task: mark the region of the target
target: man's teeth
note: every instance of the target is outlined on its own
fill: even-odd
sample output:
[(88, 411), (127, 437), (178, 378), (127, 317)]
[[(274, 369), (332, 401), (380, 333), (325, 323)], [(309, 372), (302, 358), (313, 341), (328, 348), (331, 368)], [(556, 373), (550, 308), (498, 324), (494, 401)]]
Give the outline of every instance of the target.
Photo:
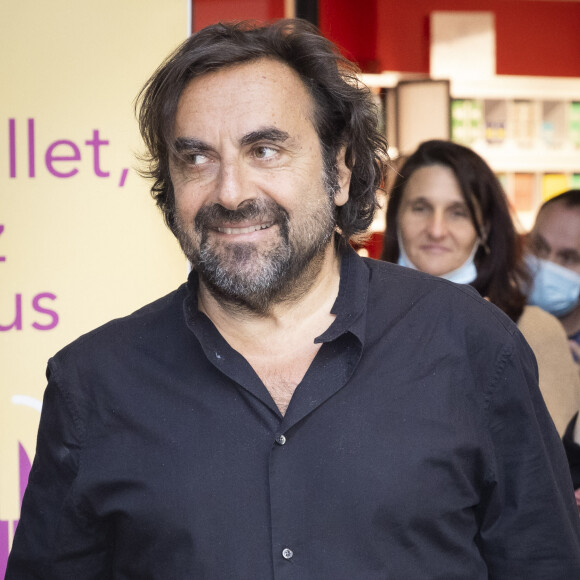
[(217, 228), (220, 233), (231, 234), (245, 234), (269, 228), (273, 224), (269, 223), (267, 224), (261, 224), (240, 228), (233, 228), (219, 227)]

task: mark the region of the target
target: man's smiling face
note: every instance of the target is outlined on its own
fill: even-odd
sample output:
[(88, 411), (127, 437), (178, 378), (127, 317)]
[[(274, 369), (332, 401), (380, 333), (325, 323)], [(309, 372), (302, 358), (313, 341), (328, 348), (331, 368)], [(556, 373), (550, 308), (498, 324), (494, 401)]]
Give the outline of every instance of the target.
[[(344, 204), (348, 198), (348, 179), (339, 178), (339, 167), (329, 175), (325, 174), (321, 146), (313, 121), (313, 100), (300, 78), (291, 68), (275, 60), (261, 59), (206, 74), (191, 81), (183, 92), (179, 102), (175, 125), (175, 146), (178, 152), (171, 162), (171, 176), (175, 191), (176, 233), (184, 251), (203, 281), (214, 294), (226, 300), (247, 306), (254, 310), (265, 310), (271, 302), (293, 294), (293, 284), (305, 285), (304, 275), (318, 271), (317, 262), (323, 260), (328, 251), (335, 226), (335, 206)], [(344, 163), (339, 157), (340, 173), (344, 176)]]

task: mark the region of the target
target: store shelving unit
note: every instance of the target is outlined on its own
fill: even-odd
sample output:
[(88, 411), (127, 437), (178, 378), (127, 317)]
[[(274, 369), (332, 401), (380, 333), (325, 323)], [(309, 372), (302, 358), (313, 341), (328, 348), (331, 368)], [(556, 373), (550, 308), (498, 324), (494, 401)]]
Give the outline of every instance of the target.
[[(499, 176), (516, 212), (521, 229), (526, 231), (530, 227), (537, 209), (543, 200), (565, 189), (573, 187), (580, 188), (580, 78), (507, 76), (497, 75), (486, 79), (476, 80), (449, 79), (449, 108), (436, 107), (428, 98), (422, 105), (440, 128), (441, 116), (449, 120), (449, 138), (471, 147), (482, 156)], [(393, 157), (410, 152), (409, 143), (417, 144), (423, 140), (443, 135), (433, 135), (433, 127), (425, 126), (425, 135), (400, 135), (404, 125), (396, 117), (402, 106), (396, 100), (403, 98), (400, 88), (403, 83), (435, 80), (423, 75), (407, 75), (403, 73), (387, 72), (376, 75), (362, 75), (361, 80), (376, 92), (384, 109), (386, 135), (391, 144)], [(399, 151), (398, 143), (405, 143), (405, 147)]]

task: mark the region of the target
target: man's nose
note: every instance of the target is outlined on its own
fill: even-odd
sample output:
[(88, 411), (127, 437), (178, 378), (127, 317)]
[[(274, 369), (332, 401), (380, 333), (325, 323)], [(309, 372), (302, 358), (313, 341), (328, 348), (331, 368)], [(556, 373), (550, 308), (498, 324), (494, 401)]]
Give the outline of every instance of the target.
[(216, 200), (219, 204), (228, 209), (235, 210), (246, 200), (251, 199), (256, 196), (251, 193), (252, 189), (249, 184), (247, 169), (243, 167), (242, 163), (237, 160), (221, 161), (215, 192)]

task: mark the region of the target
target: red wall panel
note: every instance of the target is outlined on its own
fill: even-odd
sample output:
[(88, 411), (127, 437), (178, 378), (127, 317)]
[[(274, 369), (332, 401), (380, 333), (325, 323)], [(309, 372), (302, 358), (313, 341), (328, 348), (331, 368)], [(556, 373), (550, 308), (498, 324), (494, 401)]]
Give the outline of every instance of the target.
[(379, 28), (377, 21), (377, 0), (359, 0), (355, 3), (351, 0), (318, 0), (319, 10), (319, 26), (324, 35), (336, 43), (347, 57), (356, 61), (365, 70), (369, 72), (380, 72), (377, 61), (377, 33)]
[(250, 19), (265, 21), (282, 18), (284, 15), (284, 0), (192, 0), (193, 10), (193, 23), (192, 28), (195, 32), (208, 25), (221, 21), (230, 21)]
[(580, 2), (508, 0), (408, 0), (404, 2), (397, 0), (377, 0), (377, 18), (378, 26), (376, 56), (382, 70), (395, 70), (413, 72), (429, 72), (429, 15), (432, 10), (456, 10), (489, 11), (495, 13), (496, 31), (496, 74), (507, 74), (553, 76), (580, 76)]
[(496, 15), (496, 34), (498, 39), (497, 54), (497, 74), (512, 74), (580, 77), (580, 2), (575, 2), (505, 1), (499, 3), (501, 8)]
[[(580, 2), (551, 0), (356, 0), (319, 0), (319, 24), (323, 33), (339, 45), (347, 56), (358, 62), (362, 69), (369, 72), (388, 70), (428, 73), (429, 69), (429, 14), (434, 10), (492, 11), (495, 15), (497, 70), (498, 74), (580, 77)], [(284, 17), (284, 0), (193, 0), (193, 29), (198, 30), (204, 26), (222, 20), (256, 19), (265, 21)]]

